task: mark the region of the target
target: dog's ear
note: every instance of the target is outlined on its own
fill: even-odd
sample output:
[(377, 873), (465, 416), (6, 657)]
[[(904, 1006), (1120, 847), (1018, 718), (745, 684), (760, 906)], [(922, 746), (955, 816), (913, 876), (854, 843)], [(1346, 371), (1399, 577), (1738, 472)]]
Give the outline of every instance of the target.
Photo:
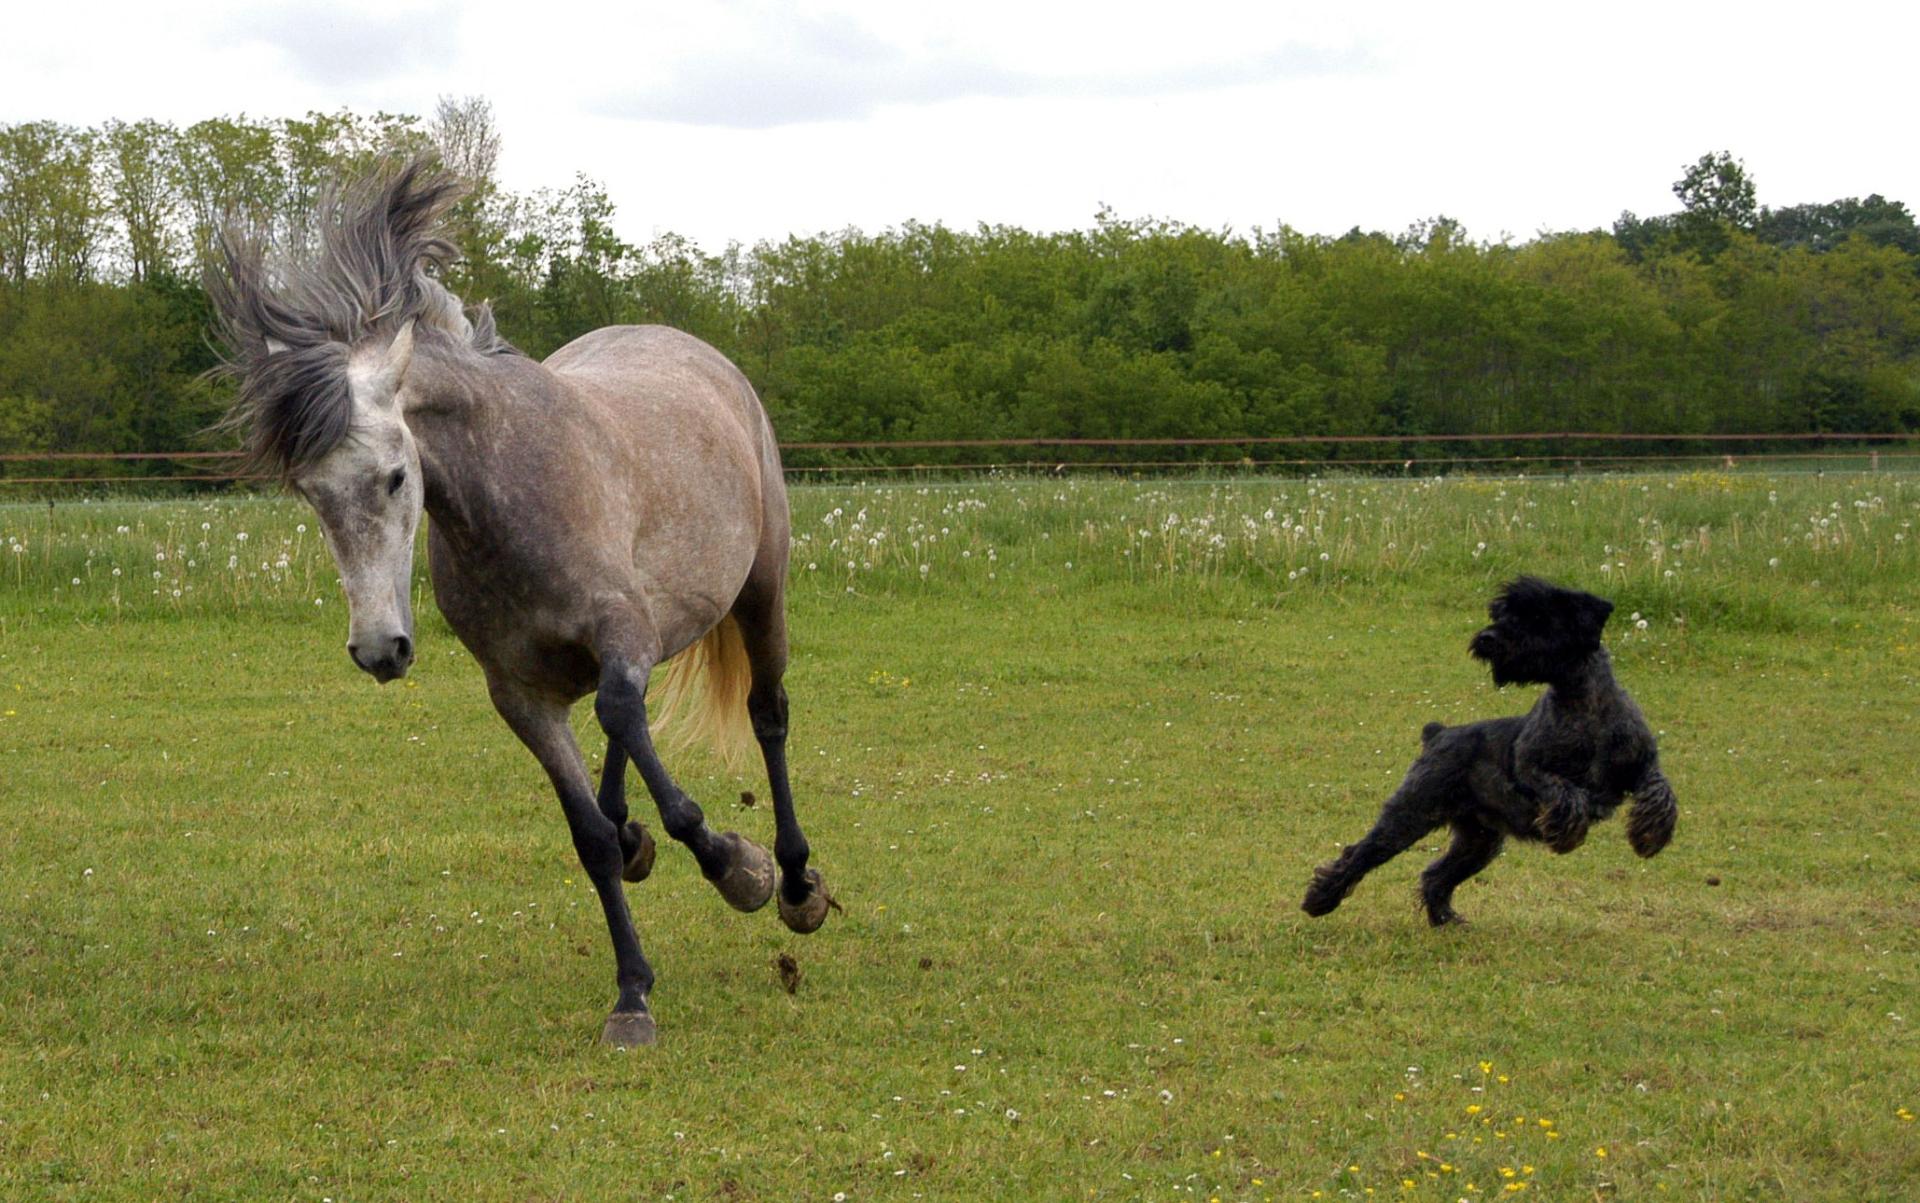
[(1603, 598), (1590, 594), (1580, 594), (1579, 623), (1581, 631), (1595, 643), (1599, 642), (1605, 625), (1614, 609), (1613, 603)]

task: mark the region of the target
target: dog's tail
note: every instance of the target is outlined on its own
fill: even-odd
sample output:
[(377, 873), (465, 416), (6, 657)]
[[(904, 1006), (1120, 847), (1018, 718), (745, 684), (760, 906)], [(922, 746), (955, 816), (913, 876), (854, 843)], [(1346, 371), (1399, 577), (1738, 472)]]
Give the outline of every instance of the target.
[(1627, 824), (1628, 841), (1640, 857), (1653, 857), (1670, 842), (1677, 820), (1677, 802), (1669, 784), (1656, 766), (1649, 770), (1639, 788), (1635, 790)]

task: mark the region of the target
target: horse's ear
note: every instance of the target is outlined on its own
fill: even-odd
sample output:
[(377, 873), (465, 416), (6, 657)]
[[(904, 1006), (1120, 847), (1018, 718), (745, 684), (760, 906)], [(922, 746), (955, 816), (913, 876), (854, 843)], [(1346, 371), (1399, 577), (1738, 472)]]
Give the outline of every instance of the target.
[(414, 321), (409, 320), (398, 332), (381, 358), (380, 364), (375, 374), (376, 396), (383, 400), (390, 399), (398, 392), (409, 365), (413, 348)]

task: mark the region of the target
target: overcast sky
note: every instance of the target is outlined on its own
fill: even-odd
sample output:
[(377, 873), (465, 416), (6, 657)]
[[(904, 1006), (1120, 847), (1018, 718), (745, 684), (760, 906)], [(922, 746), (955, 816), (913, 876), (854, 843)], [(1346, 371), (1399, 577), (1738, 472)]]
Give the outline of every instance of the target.
[(1100, 206), (1216, 228), (1399, 229), (1444, 213), (1485, 239), (1609, 225), (1624, 208), (1651, 215), (1676, 208), (1669, 185), (1700, 154), (1725, 149), (1746, 161), (1763, 203), (1776, 206), (1877, 192), (1920, 206), (1920, 165), (1908, 127), (1919, 5), (1889, 2), (1781, 6), (1667, 3), (1247, 3), (1201, 0), (1154, 4), (1031, 1), (770, 3), (747, 0), (359, 3), (304, 7), (218, 0), (114, 5), (72, 0), (14, 5), (0, 24), (0, 121), (162, 118), (184, 125), (215, 115), (285, 116), (342, 108), (430, 114), (439, 94), (490, 98), (504, 141), (501, 176), (515, 190), (567, 185), (580, 172), (607, 185), (628, 240), (676, 230), (708, 248), (853, 226), (875, 231), (907, 221), (1015, 224), (1038, 230), (1087, 227)]

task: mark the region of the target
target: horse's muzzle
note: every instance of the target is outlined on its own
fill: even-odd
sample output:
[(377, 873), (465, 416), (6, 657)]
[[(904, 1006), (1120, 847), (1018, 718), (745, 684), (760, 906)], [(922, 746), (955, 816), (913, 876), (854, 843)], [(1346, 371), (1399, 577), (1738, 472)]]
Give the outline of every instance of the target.
[(412, 640), (407, 635), (399, 634), (386, 639), (348, 644), (348, 651), (355, 664), (382, 684), (405, 676), (414, 659)]

